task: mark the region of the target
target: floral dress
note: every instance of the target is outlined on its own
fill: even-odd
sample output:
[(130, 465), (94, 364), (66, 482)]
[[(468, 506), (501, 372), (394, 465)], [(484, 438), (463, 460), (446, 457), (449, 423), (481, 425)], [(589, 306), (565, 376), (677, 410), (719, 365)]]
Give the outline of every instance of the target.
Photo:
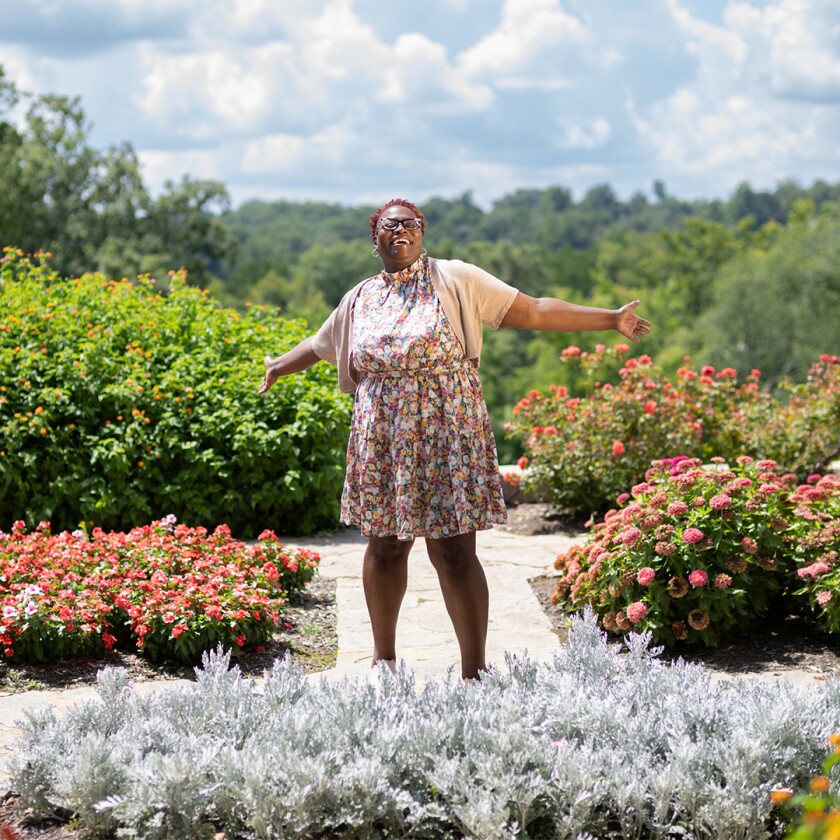
[(444, 538), (486, 528), (507, 521), (494, 439), (475, 366), (464, 358), (463, 349), (447, 319), (430, 281), (428, 261), (422, 258), (398, 273), (377, 275), (363, 285), (354, 304), (352, 328), (352, 362), (361, 377), (356, 393), (347, 457), (347, 468), (341, 506), (341, 521), (359, 526), (364, 536), (383, 536)]

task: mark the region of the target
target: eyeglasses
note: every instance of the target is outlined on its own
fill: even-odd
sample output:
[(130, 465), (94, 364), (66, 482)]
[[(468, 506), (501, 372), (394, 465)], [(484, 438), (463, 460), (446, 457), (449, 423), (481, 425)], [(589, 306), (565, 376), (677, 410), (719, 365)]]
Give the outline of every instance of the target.
[(380, 220), (380, 227), (389, 230), (397, 230), (401, 224), (405, 230), (416, 230), (421, 228), (422, 224), (420, 220), (416, 218), (411, 218), (403, 220), (401, 219), (386, 218)]

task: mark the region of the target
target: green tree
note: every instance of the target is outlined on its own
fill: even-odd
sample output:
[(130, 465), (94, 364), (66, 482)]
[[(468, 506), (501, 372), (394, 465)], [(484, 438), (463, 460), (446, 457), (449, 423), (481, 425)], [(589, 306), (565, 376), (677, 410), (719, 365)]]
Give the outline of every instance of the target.
[[(218, 215), (228, 207), (228, 195), (222, 184), (185, 178), (179, 184), (167, 183), (162, 194), (153, 200), (142, 181), (138, 160), (132, 146), (126, 142), (100, 151), (89, 144), (89, 126), (78, 98), (22, 93), (5, 79), (0, 67), (0, 180), (5, 185), (0, 205), (0, 242), (31, 251), (51, 251), (52, 261), (64, 274), (77, 275), (97, 269), (115, 277), (150, 272), (165, 276), (170, 269), (188, 268), (193, 283), (205, 285), (222, 270), (222, 261), (232, 256), (235, 240)], [(20, 130), (2, 118), (24, 100), (29, 102)]]
[(703, 358), (715, 364), (731, 366), (740, 371), (761, 370), (770, 385), (785, 377), (803, 380), (812, 361), (823, 353), (836, 353), (840, 331), (840, 204), (827, 204), (818, 212), (810, 202), (800, 202), (793, 207), (790, 224), (779, 229), (769, 246), (751, 248), (726, 264), (715, 279), (712, 302), (699, 319), (698, 334), (704, 336), (702, 347)]

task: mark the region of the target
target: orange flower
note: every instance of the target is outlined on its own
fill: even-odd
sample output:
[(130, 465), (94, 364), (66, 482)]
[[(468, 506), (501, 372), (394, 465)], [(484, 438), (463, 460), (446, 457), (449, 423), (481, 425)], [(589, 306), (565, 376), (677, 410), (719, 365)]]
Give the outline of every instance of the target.
[(821, 775), (813, 778), (810, 784), (811, 791), (815, 793), (824, 793), (828, 792), (830, 785), (829, 779), (825, 776)]
[(777, 806), (785, 803), (792, 797), (793, 791), (789, 788), (779, 787), (770, 791), (770, 799), (772, 804)]

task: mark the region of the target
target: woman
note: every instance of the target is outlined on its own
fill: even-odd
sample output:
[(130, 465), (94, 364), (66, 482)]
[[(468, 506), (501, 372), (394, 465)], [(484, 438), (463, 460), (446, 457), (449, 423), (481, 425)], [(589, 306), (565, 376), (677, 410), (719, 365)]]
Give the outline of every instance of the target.
[(318, 332), (278, 358), (265, 357), (266, 373), (258, 393), (264, 394), (280, 376), (301, 372), (323, 359), (337, 365), (340, 390), (355, 394), (340, 520), (357, 525), (368, 539), (363, 568), (364, 591), (374, 636), (373, 665), (382, 660), (393, 670), (396, 660), (395, 638), (398, 615), (407, 584), (407, 559), (415, 537), (424, 537), (460, 647), (463, 679), (476, 679), (484, 669), (488, 615), (488, 593), (485, 575), (476, 555), (476, 531), (507, 521), (494, 441), (477, 374), (482, 326), (570, 332), (613, 329), (635, 342), (650, 330), (649, 323), (634, 313), (638, 300), (615, 310), (579, 306), (550, 298), (533, 299), (471, 264), (428, 258), (422, 247), (426, 220), (414, 203), (394, 198), (370, 216), (371, 237), (384, 270), (351, 289)]

